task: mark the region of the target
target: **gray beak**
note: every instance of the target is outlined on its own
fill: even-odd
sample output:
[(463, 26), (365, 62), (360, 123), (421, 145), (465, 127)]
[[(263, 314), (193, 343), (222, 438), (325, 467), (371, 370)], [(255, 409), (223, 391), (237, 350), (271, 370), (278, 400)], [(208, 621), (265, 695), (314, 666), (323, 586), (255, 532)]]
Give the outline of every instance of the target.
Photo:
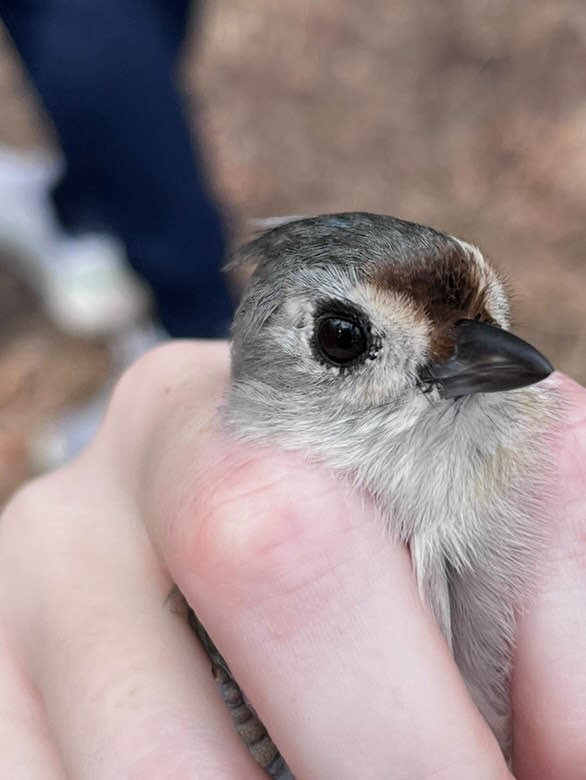
[(456, 347), (453, 356), (445, 362), (432, 364), (427, 369), (424, 382), (437, 386), (442, 398), (452, 398), (478, 393), (498, 392), (516, 389), (536, 383), (547, 377), (554, 369), (548, 360), (532, 346), (509, 332), (483, 322), (463, 319), (456, 324)]

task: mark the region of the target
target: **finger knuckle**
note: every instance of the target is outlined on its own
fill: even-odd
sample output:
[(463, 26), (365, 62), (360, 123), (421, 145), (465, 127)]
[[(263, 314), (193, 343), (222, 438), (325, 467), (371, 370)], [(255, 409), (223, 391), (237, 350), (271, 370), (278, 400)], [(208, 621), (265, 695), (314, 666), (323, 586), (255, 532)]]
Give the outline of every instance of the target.
[[(236, 595), (244, 589), (249, 593), (255, 585), (265, 590), (269, 584), (273, 590), (298, 588), (318, 575), (320, 566), (324, 565), (320, 537), (326, 529), (329, 516), (330, 482), (307, 473), (307, 467), (286, 457), (265, 458), (253, 455), (238, 458), (238, 462), (224, 463), (215, 475), (207, 474), (206, 487), (199, 492), (195, 513), (199, 519), (189, 543), (182, 546), (183, 564), (213, 583), (229, 589)], [(303, 483), (303, 495), (298, 488)]]

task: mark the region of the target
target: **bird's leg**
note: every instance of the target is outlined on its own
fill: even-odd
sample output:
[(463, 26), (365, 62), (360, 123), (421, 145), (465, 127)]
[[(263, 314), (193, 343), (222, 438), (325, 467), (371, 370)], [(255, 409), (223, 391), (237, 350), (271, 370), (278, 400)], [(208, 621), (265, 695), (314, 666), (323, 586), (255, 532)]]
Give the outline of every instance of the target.
[(192, 609), (188, 607), (188, 621), (200, 641), (211, 662), (213, 675), (225, 704), (231, 715), (235, 728), (257, 764), (264, 769), (268, 776), (277, 780), (295, 780), (268, 733), (232, 676), (228, 666)]

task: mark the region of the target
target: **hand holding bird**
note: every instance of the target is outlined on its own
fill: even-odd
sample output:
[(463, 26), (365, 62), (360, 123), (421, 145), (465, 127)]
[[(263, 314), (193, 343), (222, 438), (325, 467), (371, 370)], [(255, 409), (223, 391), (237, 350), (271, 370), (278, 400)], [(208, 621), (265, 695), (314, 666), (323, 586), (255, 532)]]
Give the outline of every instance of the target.
[[(25, 488), (5, 509), (0, 527), (0, 699), (9, 716), (0, 720), (0, 775), (15, 778), (24, 766), (27, 778), (158, 776), (175, 771), (200, 778), (261, 776), (242, 745), (218, 696), (205, 657), (185, 625), (185, 617), (169, 593), (176, 582), (202, 620), (298, 777), (370, 778), (432, 775), (436, 778), (509, 777), (500, 749), (472, 700), (438, 625), (420, 598), (407, 549), (388, 534), (388, 520), (369, 496), (320, 466), (269, 446), (236, 445), (219, 432), (216, 409), (230, 382), (226, 345), (182, 342), (152, 352), (130, 370), (116, 389), (105, 425), (87, 452), (76, 463)], [(516, 627), (511, 693), (513, 704), (513, 766), (517, 780), (581, 778), (586, 760), (583, 731), (586, 690), (586, 641), (581, 622), (586, 584), (582, 567), (586, 510), (586, 391), (561, 376), (548, 380), (548, 392), (563, 400), (557, 432), (549, 441), (549, 468), (527, 504), (549, 544), (539, 549), (527, 604)], [(435, 398), (419, 387), (428, 407)]]

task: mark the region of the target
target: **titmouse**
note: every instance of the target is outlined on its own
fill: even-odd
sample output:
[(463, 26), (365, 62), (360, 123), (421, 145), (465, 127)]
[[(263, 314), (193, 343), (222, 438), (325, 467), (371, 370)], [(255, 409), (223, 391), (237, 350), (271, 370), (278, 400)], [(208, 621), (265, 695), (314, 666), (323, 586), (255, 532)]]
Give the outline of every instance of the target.
[[(547, 434), (558, 404), (552, 390), (537, 383), (549, 375), (553, 366), (534, 348), (509, 332), (509, 307), (503, 283), (476, 247), (427, 227), (386, 216), (364, 213), (344, 213), (270, 222), (269, 229), (238, 250), (231, 266), (251, 264), (255, 267), (233, 322), (231, 385), (224, 410), (224, 421), (232, 435), (251, 443), (268, 444), (300, 452), (344, 476), (371, 495), (387, 520), (389, 533), (407, 544), (420, 590), (451, 649), (475, 703), (494, 732), (505, 755), (510, 757), (510, 703), (508, 691), (515, 613), (528, 589), (533, 556), (539, 548), (539, 486), (547, 471)], [(198, 627), (221, 676), (230, 674), (202, 629)], [(284, 778), (286, 770), (280, 765), (269, 773)]]

